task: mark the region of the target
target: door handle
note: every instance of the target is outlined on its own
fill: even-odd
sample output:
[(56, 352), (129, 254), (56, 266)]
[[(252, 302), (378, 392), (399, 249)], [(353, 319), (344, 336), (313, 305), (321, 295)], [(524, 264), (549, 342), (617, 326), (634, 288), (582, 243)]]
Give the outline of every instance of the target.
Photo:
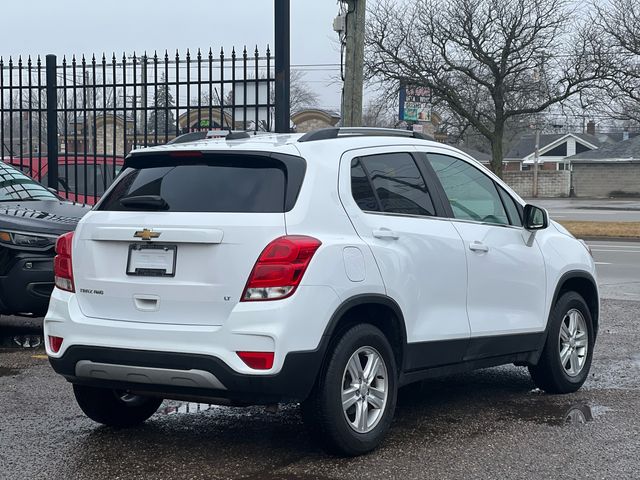
[(395, 240), (399, 239), (399, 235), (395, 232), (387, 228), (382, 228), (374, 230), (372, 234), (375, 238), (384, 239), (391, 239)]
[(487, 252), (489, 251), (489, 247), (481, 242), (477, 241), (475, 241), (469, 244), (469, 246), (470, 250), (478, 252)]

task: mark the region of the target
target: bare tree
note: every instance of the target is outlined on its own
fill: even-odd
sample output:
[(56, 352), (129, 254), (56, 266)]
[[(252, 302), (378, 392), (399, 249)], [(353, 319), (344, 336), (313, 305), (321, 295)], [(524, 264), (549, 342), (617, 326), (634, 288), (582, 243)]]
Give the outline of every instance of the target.
[(607, 4), (593, 2), (592, 28), (598, 40), (593, 49), (598, 58), (599, 63), (606, 65), (610, 71), (610, 75), (605, 83), (606, 97), (597, 94), (590, 97), (590, 101), (598, 105), (599, 109), (606, 111), (614, 118), (620, 120), (632, 120), (640, 123), (640, 3), (636, 0), (611, 0)]
[(298, 70), (292, 70), (290, 76), (290, 110), (293, 113), (302, 109), (319, 105), (319, 96), (309, 85), (305, 80), (305, 72)]
[(589, 39), (569, 32), (575, 25), (576, 14), (569, 9), (570, 0), (452, 0), (446, 3), (435, 0), (407, 0), (403, 2), (383, 0), (370, 12), (366, 39), (367, 45), (366, 66), (369, 79), (393, 80), (430, 88), (435, 102), (440, 102), (488, 140), (491, 145), (493, 171), (501, 176), (502, 169), (505, 129), (510, 119), (539, 113), (589, 87), (603, 75), (599, 67), (587, 53), (586, 45)]
[[(303, 109), (313, 107), (318, 105), (320, 101), (319, 95), (313, 90), (305, 80), (305, 72), (298, 70), (291, 70), (290, 75), (290, 110), (292, 114), (297, 112)], [(235, 97), (232, 89), (225, 96), (224, 102), (225, 108), (235, 104)], [(275, 89), (271, 87), (270, 94), (270, 104), (275, 105)], [(262, 121), (258, 127), (261, 130), (267, 131), (266, 122)], [(273, 125), (273, 118), (270, 123)], [(215, 105), (220, 104), (217, 101)]]
[(391, 95), (387, 92), (379, 93), (372, 98), (367, 102), (363, 111), (362, 125), (369, 127), (386, 127), (390, 128), (395, 127), (398, 123), (398, 116), (397, 93), (393, 90), (389, 90), (393, 93)]

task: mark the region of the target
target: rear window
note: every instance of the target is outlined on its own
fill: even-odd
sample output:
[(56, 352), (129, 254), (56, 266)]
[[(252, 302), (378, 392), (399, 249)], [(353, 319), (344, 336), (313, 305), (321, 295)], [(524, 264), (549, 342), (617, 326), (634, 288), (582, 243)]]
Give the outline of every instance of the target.
[(101, 196), (112, 182), (114, 178), (112, 165), (107, 166), (98, 164), (70, 164), (59, 166), (58, 180), (60, 188), (81, 195), (90, 195)]
[(127, 167), (118, 178), (116, 185), (103, 199), (98, 206), (97, 210), (120, 211), (130, 211), (138, 208), (123, 205), (120, 201), (124, 198), (152, 196), (159, 197), (168, 205), (162, 210), (177, 212), (218, 212), (271, 213), (284, 212), (293, 208), (302, 183), (305, 169), (305, 161), (298, 157), (279, 155), (277, 159), (272, 156), (237, 155), (219, 155), (211, 154), (193, 158), (187, 158), (153, 155), (142, 155), (127, 160)]

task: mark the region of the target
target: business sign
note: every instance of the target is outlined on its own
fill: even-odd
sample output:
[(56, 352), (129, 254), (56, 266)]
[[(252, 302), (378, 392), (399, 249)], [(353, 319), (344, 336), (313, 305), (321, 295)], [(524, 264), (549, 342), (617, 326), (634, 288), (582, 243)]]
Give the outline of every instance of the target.
[(256, 111), (258, 115), (257, 122), (267, 122), (269, 114), (268, 82), (262, 79), (258, 81), (254, 80), (238, 81), (233, 84), (233, 93), (236, 107), (227, 108), (225, 105), (225, 111), (231, 113), (229, 110), (234, 109), (235, 120), (238, 124), (245, 121), (245, 114), (247, 123), (256, 121)]
[(407, 85), (402, 85), (400, 89), (400, 94), (399, 103), (400, 107), (399, 112), (399, 120), (418, 122), (427, 122), (431, 121), (431, 113), (432, 109), (431, 100), (431, 90), (427, 87)]

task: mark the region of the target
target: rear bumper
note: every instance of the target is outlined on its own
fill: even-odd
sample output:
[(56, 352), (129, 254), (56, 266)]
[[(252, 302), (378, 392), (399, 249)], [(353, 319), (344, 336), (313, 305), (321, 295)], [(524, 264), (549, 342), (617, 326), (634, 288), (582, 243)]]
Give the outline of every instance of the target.
[(14, 252), (10, 250), (11, 257), (6, 259), (5, 269), (0, 278), (0, 314), (32, 314), (36, 316), (42, 316), (47, 310), (51, 293), (54, 287), (53, 262), (53, 253)]
[[(281, 369), (277, 374), (267, 375), (252, 375), (236, 373), (221, 360), (215, 357), (204, 355), (95, 347), (75, 345), (68, 348), (62, 357), (49, 359), (53, 369), (72, 383), (102, 387), (127, 390), (170, 398), (202, 400), (210, 399), (214, 403), (222, 399), (237, 404), (265, 404), (292, 401), (301, 401), (307, 398), (314, 384), (322, 359), (322, 354), (319, 350), (313, 351), (288, 353)], [(149, 383), (158, 380), (161, 372), (172, 372), (174, 378), (177, 371), (190, 372), (196, 371), (208, 373), (217, 380), (218, 386), (184, 386), (184, 379), (187, 375), (182, 376), (182, 382), (161, 381), (163, 383)], [(156, 374), (145, 376), (145, 382), (123, 380), (123, 376), (112, 373), (118, 370), (128, 370), (133, 373), (131, 379), (140, 378), (140, 367)], [(89, 362), (101, 366), (93, 377), (84, 367)], [(108, 366), (116, 367), (111, 370)]]
[[(75, 294), (54, 289), (44, 324), (44, 335), (63, 338), (60, 350), (54, 353), (45, 341), (46, 350), (54, 369), (74, 383), (152, 393), (168, 398), (203, 399), (222, 398), (248, 404), (255, 404), (302, 400), (307, 397), (315, 381), (322, 361), (325, 329), (329, 319), (339, 304), (339, 298), (330, 287), (301, 286), (294, 296), (279, 301), (238, 303), (222, 325), (209, 326), (181, 324), (130, 322), (88, 317), (80, 310)], [(270, 370), (256, 370), (249, 367), (237, 356), (237, 351), (274, 352), (274, 364)], [(223, 388), (203, 388), (200, 380), (213, 377), (220, 382)], [(95, 370), (95, 374), (89, 374), (82, 368), (78, 371), (79, 361)]]

